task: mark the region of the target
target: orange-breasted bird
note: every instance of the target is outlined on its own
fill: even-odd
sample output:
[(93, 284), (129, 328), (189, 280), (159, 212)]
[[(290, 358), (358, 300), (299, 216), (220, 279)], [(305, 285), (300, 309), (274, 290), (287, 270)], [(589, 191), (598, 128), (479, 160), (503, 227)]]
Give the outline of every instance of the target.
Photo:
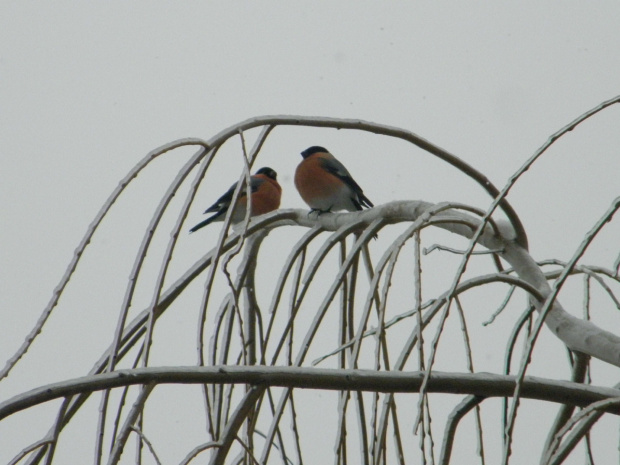
[[(268, 167), (263, 167), (250, 177), (251, 212), (250, 216), (256, 216), (270, 212), (277, 209), (280, 204), (282, 188), (277, 181), (277, 175), (276, 171)], [(234, 183), (216, 202), (207, 209), (204, 213), (216, 213), (199, 223), (190, 229), (190, 233), (195, 231), (215, 221), (223, 221), (230, 206), (237, 183)], [(231, 221), (233, 224), (241, 221), (245, 218), (247, 201), (247, 191), (245, 185), (237, 198), (237, 202), (233, 211)]]
[(303, 160), (297, 167), (294, 179), (294, 183), (302, 198), (311, 207), (311, 212), (316, 211), (322, 213), (341, 210), (358, 211), (366, 207), (374, 207), (373, 203), (365, 196), (361, 188), (353, 178), (343, 164), (324, 148), (319, 146), (313, 146), (301, 152)]

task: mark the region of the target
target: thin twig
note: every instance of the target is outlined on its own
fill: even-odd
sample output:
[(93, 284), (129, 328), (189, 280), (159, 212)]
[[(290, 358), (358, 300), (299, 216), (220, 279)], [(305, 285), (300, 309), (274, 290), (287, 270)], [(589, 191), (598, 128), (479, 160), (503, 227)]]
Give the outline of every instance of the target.
[(154, 326), (156, 320), (155, 316), (156, 308), (158, 307), (164, 283), (172, 257), (180, 232), (194, 199), (201, 181), (206, 173), (218, 150), (212, 150), (207, 153), (201, 167), (198, 171), (185, 200), (184, 204), (178, 216), (167, 246), (157, 280), (155, 285), (144, 337), (142, 366), (148, 366), (148, 362)]
[[(466, 360), (467, 364), (467, 368), (469, 372), (473, 373), (475, 372), (469, 332), (467, 326), (465, 314), (461, 303), (461, 299), (457, 296), (454, 300), (461, 325), (461, 330), (465, 347)], [(481, 420), (480, 409), (476, 404), (475, 409), (476, 432), (479, 454), (480, 452), (481, 464), (485, 464), (484, 450), (483, 431)]]
[(179, 464), (180, 465), (187, 465), (202, 452), (209, 449), (214, 448), (221, 447), (221, 443), (212, 441), (213, 442), (208, 442), (197, 446), (189, 452)]
[(204, 140), (193, 138), (188, 138), (172, 142), (152, 151), (133, 167), (121, 181), (105, 202), (91, 223), (75, 251), (73, 256), (66, 270), (55, 289), (49, 302), (22, 345), (12, 357), (8, 359), (4, 367), (0, 372), (0, 381), (7, 376), (12, 369), (28, 350), (37, 335), (41, 333), (42, 329), (58, 302), (63, 292), (71, 278), (86, 248), (90, 243), (95, 232), (109, 211), (131, 181), (154, 159), (170, 151), (183, 146), (194, 145), (200, 145), (207, 149), (208, 145)]
[(220, 445), (216, 451), (212, 456), (210, 461), (210, 465), (219, 465), (223, 464), (234, 439), (237, 437), (237, 432), (249, 413), (254, 407), (258, 399), (265, 392), (263, 387), (252, 386), (248, 391), (230, 418), (220, 440)]
[[(286, 281), (295, 263), (297, 263), (297, 266), (293, 286), (294, 291), (290, 296), (290, 309), (294, 309), (294, 303), (298, 298), (297, 294), (301, 283), (301, 275), (305, 261), (305, 252), (308, 245), (320, 232), (320, 228), (315, 227), (311, 229), (295, 244), (281, 269), (280, 275), (276, 284), (272, 300), (268, 312), (270, 318), (265, 335), (263, 345), (263, 352), (261, 360), (261, 364), (266, 364), (266, 352), (277, 313), (279, 304)], [(294, 317), (292, 310), (290, 318)]]
[[(574, 406), (564, 404), (560, 406), (553, 425), (547, 434), (547, 439), (543, 451), (543, 457), (551, 455), (554, 444), (556, 440), (556, 436), (559, 432), (568, 422), (574, 410)], [(572, 369), (571, 378), (571, 382), (583, 383), (588, 369), (589, 357), (583, 354), (577, 353), (575, 359)]]
[(30, 453), (38, 449), (51, 445), (55, 441), (52, 439), (42, 439), (30, 445), (21, 450), (19, 454), (17, 454), (9, 463), (8, 461), (8, 465), (15, 465), (19, 462)]
[(125, 422), (115, 440), (114, 446), (110, 454), (108, 461), (108, 465), (116, 465), (120, 459), (124, 447), (134, 424), (137, 419), (142, 413), (144, 409), (144, 406), (150, 394), (156, 385), (155, 383), (147, 383), (140, 392), (135, 401), (125, 420)]
[(438, 465), (449, 465), (454, 439), (458, 425), (461, 419), (472, 409), (478, 406), (485, 399), (484, 397), (474, 396), (471, 395), (464, 398), (454, 409), (451, 413), (447, 422), (444, 434), (442, 447)]
[[(114, 370), (116, 365), (116, 358), (119, 349), (126, 320), (143, 264), (156, 229), (163, 215), (180, 186), (191, 171), (205, 154), (207, 150), (201, 149), (190, 158), (176, 176), (164, 195), (150, 221), (135, 258), (128, 282), (113, 338), (107, 366), (108, 371)], [(98, 424), (95, 445), (95, 464), (100, 465), (103, 444), (102, 442), (105, 429), (105, 421), (109, 399), (109, 392), (104, 392), (100, 403)], [(147, 335), (152, 331), (153, 315), (151, 310), (147, 323)], [(147, 337), (147, 350), (151, 339)]]
[[(423, 248), (423, 254), (428, 255), (435, 250), (445, 251), (451, 253), (460, 255), (464, 255), (467, 251), (463, 250), (460, 250), (437, 244), (435, 244), (427, 248)], [(504, 251), (500, 249), (496, 250), (489, 249), (491, 250), (476, 251), (472, 251), (470, 255), (480, 255), (499, 254)]]
[(151, 442), (145, 435), (141, 429), (134, 425), (129, 428), (133, 431), (139, 436), (141, 442), (147, 445), (147, 447), (157, 465), (161, 465), (162, 463), (155, 451), (153, 446)]
[(511, 299), (513, 295), (516, 288), (515, 286), (510, 286), (506, 295), (504, 299), (495, 312), (494, 311), (490, 318), (482, 323), (483, 326), (487, 326), (493, 323), (498, 316), (502, 313), (507, 306)]
[(507, 428), (505, 433), (506, 439), (503, 456), (503, 464), (507, 465), (509, 460), (512, 435), (512, 431), (514, 427), (521, 388), (520, 381), (524, 376), (531, 359), (531, 355), (537, 338), (542, 328), (546, 316), (551, 309), (556, 297), (570, 273), (573, 267), (585, 252), (598, 233), (611, 219), (616, 212), (620, 207), (620, 196), (613, 201), (611, 206), (587, 234), (569, 262), (567, 266), (560, 276), (555, 282), (551, 292), (539, 312), (539, 316), (533, 329), (532, 333), (528, 339), (517, 378), (518, 381), (515, 387)]
[[(615, 398), (611, 398), (595, 402), (583, 409), (566, 423), (563, 428), (559, 430), (554, 439), (554, 441), (550, 446), (548, 453), (553, 453), (553, 455), (543, 459), (543, 463), (550, 465), (559, 465), (582, 437), (586, 432), (590, 430), (595, 421), (599, 419), (602, 414), (602, 411), (611, 406), (620, 405), (620, 397)], [(563, 436), (582, 420), (587, 427), (576, 430), (560, 449), (558, 446), (559, 442)], [(594, 415), (595, 412), (601, 415)]]

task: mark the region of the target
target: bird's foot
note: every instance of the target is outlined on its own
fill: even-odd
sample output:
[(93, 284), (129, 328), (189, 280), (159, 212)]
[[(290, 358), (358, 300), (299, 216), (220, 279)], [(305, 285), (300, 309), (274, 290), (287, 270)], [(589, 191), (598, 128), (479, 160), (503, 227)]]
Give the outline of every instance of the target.
[(308, 213), (308, 218), (311, 214), (315, 213), (317, 214), (317, 218), (323, 214), (326, 213), (331, 213), (331, 208), (326, 210), (316, 209), (318, 208), (312, 208)]

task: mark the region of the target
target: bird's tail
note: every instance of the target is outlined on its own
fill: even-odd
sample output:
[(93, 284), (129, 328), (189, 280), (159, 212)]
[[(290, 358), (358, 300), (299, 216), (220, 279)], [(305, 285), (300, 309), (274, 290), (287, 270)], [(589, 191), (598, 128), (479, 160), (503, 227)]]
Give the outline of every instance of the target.
[(202, 221), (190, 229), (189, 232), (192, 233), (208, 225), (214, 221), (221, 216), (221, 213), (214, 215)]
[(361, 192), (359, 193), (358, 194), (358, 199), (361, 206), (365, 207), (370, 208), (374, 207), (374, 204)]

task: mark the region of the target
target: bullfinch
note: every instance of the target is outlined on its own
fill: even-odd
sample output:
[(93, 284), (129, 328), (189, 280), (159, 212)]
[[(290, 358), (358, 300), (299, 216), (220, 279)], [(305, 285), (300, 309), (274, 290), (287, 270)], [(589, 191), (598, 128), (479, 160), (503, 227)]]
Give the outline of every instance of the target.
[(337, 160), (327, 149), (319, 146), (313, 146), (301, 152), (303, 159), (296, 169), (294, 180), (295, 185), (302, 198), (310, 207), (312, 212), (316, 211), (322, 213), (343, 210), (354, 212), (374, 206), (372, 202), (365, 196), (361, 188), (342, 163)]
[[(251, 199), (251, 216), (258, 216), (276, 210), (280, 205), (282, 188), (277, 181), (277, 175), (276, 171), (268, 167), (263, 167), (250, 177), (249, 183)], [(216, 202), (207, 209), (204, 213), (215, 213), (190, 229), (190, 233), (195, 231), (215, 221), (223, 221), (231, 205), (234, 192), (238, 183), (234, 183)], [(245, 218), (247, 201), (247, 190), (245, 185), (240, 193), (233, 211), (231, 220), (232, 224), (240, 222)]]

